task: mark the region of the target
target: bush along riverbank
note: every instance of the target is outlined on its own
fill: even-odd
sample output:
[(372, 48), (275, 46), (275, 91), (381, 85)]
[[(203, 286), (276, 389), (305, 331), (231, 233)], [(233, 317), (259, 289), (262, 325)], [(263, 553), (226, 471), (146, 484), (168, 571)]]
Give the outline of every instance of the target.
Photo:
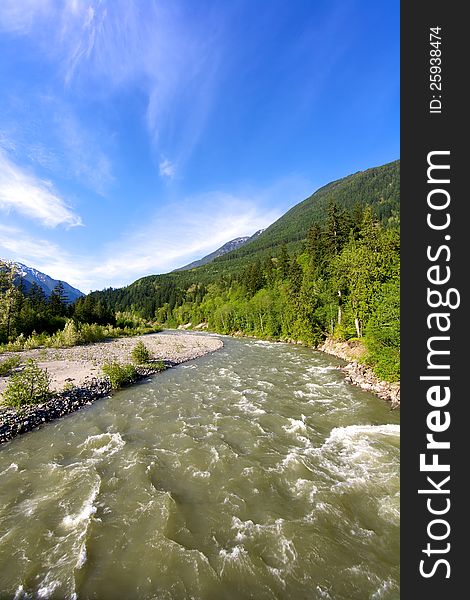
[(346, 381), (357, 386), (366, 391), (370, 391), (390, 403), (392, 409), (400, 408), (400, 382), (394, 382), (392, 383), (380, 380), (374, 373), (372, 369), (360, 361), (366, 352), (364, 346), (358, 341), (342, 341), (331, 338), (327, 338), (324, 342), (317, 347), (317, 350), (330, 354), (347, 361), (347, 365), (340, 369), (346, 374)]
[(136, 366), (133, 370), (132, 377), (121, 380), (121, 384), (117, 385), (116, 380), (111, 377), (101, 378), (92, 378), (80, 386), (50, 394), (49, 399), (39, 404), (25, 404), (19, 407), (0, 406), (0, 443), (8, 441), (19, 435), (33, 430), (46, 423), (76, 411), (85, 406), (90, 406), (98, 399), (111, 396), (112, 392), (126, 385), (130, 385), (144, 379), (154, 374), (175, 365), (169, 361), (153, 365)]
[(4, 407), (0, 408), (0, 443), (8, 441), (21, 434), (25, 433), (53, 420), (75, 411), (86, 405), (90, 405), (97, 399), (109, 395), (111, 391), (111, 383), (106, 380), (92, 379), (88, 384), (52, 395), (50, 399), (43, 403), (27, 405), (20, 408)]

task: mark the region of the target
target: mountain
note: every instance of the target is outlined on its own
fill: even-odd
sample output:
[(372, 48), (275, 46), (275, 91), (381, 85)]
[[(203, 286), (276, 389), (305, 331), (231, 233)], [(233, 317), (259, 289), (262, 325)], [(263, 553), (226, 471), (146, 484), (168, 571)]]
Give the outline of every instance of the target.
[(256, 237), (253, 241), (214, 259), (214, 260), (185, 275), (181, 272), (170, 274), (181, 280), (181, 284), (185, 285), (190, 274), (194, 274), (193, 279), (205, 282), (213, 281), (222, 276), (239, 273), (249, 263), (279, 254), (281, 247), (285, 245), (289, 253), (299, 252), (304, 244), (309, 230), (313, 224), (322, 224), (326, 221), (329, 204), (335, 203), (340, 209), (345, 208), (351, 213), (358, 207), (371, 206), (377, 218), (386, 226), (399, 223), (400, 197), (400, 162), (398, 160), (387, 164), (361, 171), (332, 182), (320, 188), (310, 196), (293, 207)]
[(385, 225), (392, 224), (399, 220), (400, 193), (400, 162), (398, 160), (387, 164), (356, 173), (330, 183), (320, 188), (309, 197), (297, 204), (266, 229), (251, 243), (216, 259), (210, 266), (210, 271), (219, 273), (236, 270), (250, 258), (255, 260), (277, 252), (285, 244), (289, 251), (299, 251), (307, 236), (308, 231), (313, 224), (325, 223), (329, 204), (335, 203), (339, 208), (344, 208), (351, 212), (357, 207), (372, 206), (376, 217)]
[(249, 242), (257, 238), (264, 230), (260, 229), (251, 236), (240, 237), (229, 241), (213, 252), (205, 256), (204, 257), (189, 264), (174, 270), (173, 272), (189, 270), (207, 264), (224, 255), (239, 248)]
[(187, 289), (192, 289), (195, 283), (203, 286), (237, 275), (258, 261), (264, 261), (268, 258), (279, 256), (284, 246), (290, 254), (301, 252), (304, 247), (309, 229), (315, 224), (322, 225), (326, 222), (329, 206), (334, 203), (340, 209), (345, 209), (351, 213), (367, 206), (371, 207), (375, 215), (385, 227), (395, 227), (399, 225), (400, 207), (400, 161), (395, 161), (381, 166), (358, 172), (330, 183), (319, 189), (309, 197), (296, 205), (249, 243), (245, 243), (203, 265), (187, 270), (180, 270), (160, 275), (149, 275), (139, 279), (125, 287), (92, 293), (98, 298), (102, 299), (110, 309), (123, 311), (138, 307), (142, 314), (153, 315), (158, 307), (167, 304), (172, 308), (178, 300), (184, 297)]
[[(23, 290), (27, 293), (34, 283), (40, 286), (48, 298), (52, 291), (59, 281), (54, 279), (47, 275), (35, 269), (18, 262), (14, 262), (17, 272), (17, 281), (15, 282), (17, 285), (22, 284)], [(72, 303), (80, 297), (84, 296), (85, 294), (62, 280), (62, 282), (65, 294), (69, 303)]]

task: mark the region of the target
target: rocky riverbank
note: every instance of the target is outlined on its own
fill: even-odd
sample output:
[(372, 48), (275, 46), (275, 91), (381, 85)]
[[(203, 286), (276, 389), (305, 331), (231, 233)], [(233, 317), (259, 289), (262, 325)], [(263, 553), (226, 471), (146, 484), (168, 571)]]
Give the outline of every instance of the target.
[[(50, 400), (42, 404), (28, 406), (18, 410), (2, 406), (0, 397), (0, 443), (7, 441), (18, 435), (34, 429), (49, 421), (59, 418), (110, 394), (112, 389), (109, 380), (102, 375), (101, 366), (112, 361), (123, 363), (129, 363), (132, 349), (140, 339), (148, 349), (154, 361), (163, 361), (168, 368), (222, 348), (223, 342), (216, 337), (179, 334), (158, 333), (128, 338), (115, 339), (100, 343), (61, 349), (38, 349), (16, 353), (6, 353), (2, 358), (16, 354), (23, 365), (30, 357), (37, 361), (39, 366), (48, 371), (52, 379), (51, 388), (54, 393)], [(160, 370), (149, 367), (138, 367), (136, 381), (140, 380)], [(0, 377), (0, 393), (8, 384), (8, 377)]]
[(20, 410), (12, 408), (1, 408), (0, 419), (0, 443), (8, 441), (20, 434), (25, 433), (53, 420), (75, 411), (86, 405), (90, 405), (96, 400), (111, 394), (111, 384), (106, 379), (92, 379), (84, 385), (67, 391), (58, 392), (47, 402), (40, 404), (27, 406)]
[(333, 355), (347, 361), (347, 365), (341, 368), (346, 375), (346, 380), (350, 383), (354, 384), (367, 391), (371, 391), (381, 398), (391, 403), (392, 410), (400, 407), (400, 384), (381, 381), (373, 372), (370, 368), (358, 362), (365, 352), (364, 346), (359, 342), (355, 341), (341, 341), (328, 338), (317, 348), (320, 351)]

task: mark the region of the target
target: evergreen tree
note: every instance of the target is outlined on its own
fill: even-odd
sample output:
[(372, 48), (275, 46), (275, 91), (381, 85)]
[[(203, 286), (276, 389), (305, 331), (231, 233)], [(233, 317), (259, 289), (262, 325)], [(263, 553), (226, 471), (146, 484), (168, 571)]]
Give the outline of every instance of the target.
[(286, 243), (281, 246), (281, 251), (280, 255), (278, 259), (278, 264), (279, 272), (281, 279), (286, 279), (289, 273), (290, 259), (287, 249)]
[(249, 294), (252, 296), (259, 290), (263, 287), (264, 283), (264, 276), (260, 261), (256, 261), (256, 262), (252, 264), (248, 271), (247, 289)]
[(273, 260), (271, 256), (268, 256), (265, 261), (263, 267), (266, 283), (268, 287), (272, 287), (274, 283), (276, 275), (274, 269)]
[(53, 316), (63, 316), (67, 315), (67, 297), (64, 288), (63, 284), (60, 280), (52, 291), (49, 298), (49, 310)]
[(46, 310), (47, 304), (47, 297), (42, 287), (35, 282), (33, 282), (30, 289), (27, 294), (32, 307), (34, 311), (42, 312)]
[(333, 256), (339, 254), (342, 248), (347, 241), (352, 224), (351, 218), (345, 209), (341, 209), (333, 202), (328, 205), (328, 213), (324, 235), (324, 246), (326, 253)]
[(303, 275), (302, 267), (297, 260), (297, 257), (293, 257), (290, 263), (289, 268), (288, 278), (289, 284), (289, 290), (293, 302), (296, 303), (302, 285)]
[(311, 263), (316, 270), (320, 271), (325, 261), (326, 248), (325, 239), (325, 235), (320, 226), (316, 222), (309, 230), (307, 236), (306, 249), (311, 259)]

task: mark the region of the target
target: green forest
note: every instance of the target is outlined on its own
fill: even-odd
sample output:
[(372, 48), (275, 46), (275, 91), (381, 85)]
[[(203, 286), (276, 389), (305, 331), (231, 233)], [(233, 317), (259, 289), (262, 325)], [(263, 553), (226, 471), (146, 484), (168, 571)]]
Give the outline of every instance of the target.
[(43, 332), (53, 335), (67, 327), (71, 336), (93, 325), (108, 328), (107, 332), (159, 327), (198, 326), (220, 333), (255, 336), (259, 338), (300, 342), (315, 347), (329, 335), (341, 340), (360, 339), (367, 350), (365, 360), (380, 378), (391, 382), (399, 380), (400, 333), (399, 310), (400, 243), (399, 228), (399, 161), (382, 166), (358, 173), (329, 184), (295, 206), (253, 241), (203, 266), (190, 270), (145, 277), (126, 287), (93, 292), (70, 306), (65, 303), (59, 288), (46, 300), (36, 288), (25, 295), (20, 288), (11, 285), (11, 274), (3, 267), (0, 283), (0, 342), (13, 344), (20, 337), (24, 343)]
[[(108, 338), (143, 334), (161, 330), (155, 323), (132, 314), (116, 313), (101, 300), (93, 295), (81, 297), (74, 303), (69, 303), (65, 294), (63, 284), (59, 282), (48, 297), (40, 286), (35, 283), (27, 290), (23, 288), (14, 264), (0, 260), (0, 353), (7, 351), (13, 352), (42, 347), (64, 347), (93, 342)], [(2, 371), (0, 362), (0, 376)]]

